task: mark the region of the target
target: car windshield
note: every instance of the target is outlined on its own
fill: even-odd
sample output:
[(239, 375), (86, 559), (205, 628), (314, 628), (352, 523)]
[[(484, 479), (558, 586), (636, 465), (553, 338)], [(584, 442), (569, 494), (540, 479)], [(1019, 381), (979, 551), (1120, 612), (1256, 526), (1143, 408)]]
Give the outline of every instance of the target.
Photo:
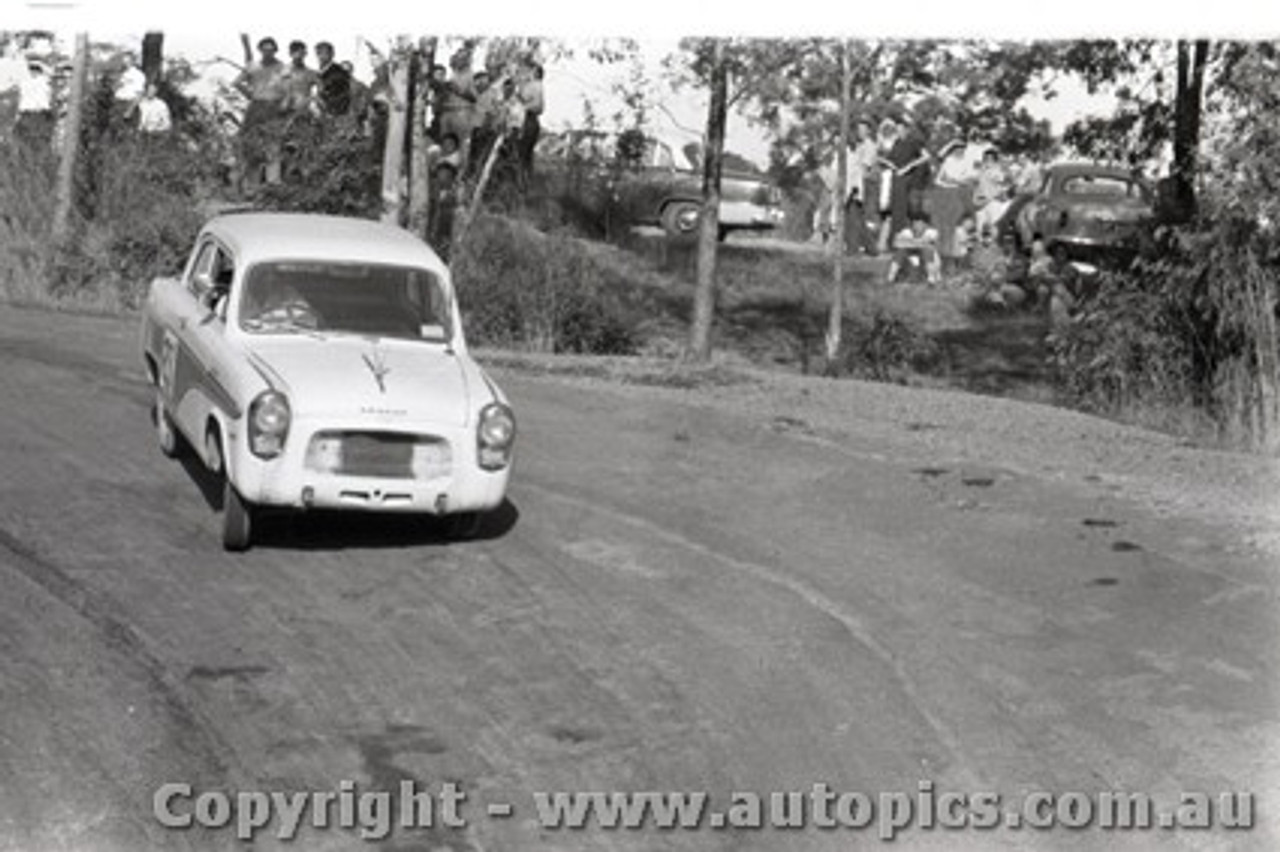
[(249, 333), (345, 333), (448, 343), (450, 339), (450, 317), (445, 293), (438, 278), (426, 269), (380, 264), (301, 261), (276, 261), (256, 264), (248, 270), (239, 309), (239, 326)]
[(1140, 187), (1136, 182), (1117, 177), (1101, 175), (1079, 175), (1065, 179), (1063, 183), (1063, 190), (1066, 194), (1081, 195), (1128, 196), (1135, 197), (1141, 195)]

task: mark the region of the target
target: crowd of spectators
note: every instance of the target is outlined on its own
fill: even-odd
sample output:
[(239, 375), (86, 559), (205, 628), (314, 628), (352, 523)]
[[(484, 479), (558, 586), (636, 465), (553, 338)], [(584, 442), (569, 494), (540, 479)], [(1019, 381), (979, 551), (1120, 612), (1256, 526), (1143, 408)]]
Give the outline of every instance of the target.
[[(314, 120), (346, 120), (379, 138), (385, 113), (394, 101), (386, 59), (370, 46), (375, 64), (374, 83), (368, 87), (353, 76), (351, 62), (336, 62), (332, 43), (321, 41), (314, 46), (317, 66), (308, 65), (308, 46), (299, 40), (289, 43), (289, 62), (279, 60), (277, 42), (269, 36), (257, 42), (258, 58), (250, 57), (246, 41), (246, 64), (235, 83), (248, 102), (239, 130), (239, 156), (245, 188), (279, 181), (299, 125)], [(512, 171), (523, 184), (532, 168), (544, 103), (541, 65), (531, 59), (510, 65), (499, 73), (483, 69), (472, 71), (472, 54), (466, 47), (451, 55), (448, 66), (437, 64), (429, 68), (427, 128), (431, 174), (439, 183), (436, 192), (449, 192), (460, 177), (474, 177), (495, 145), (499, 144)]]
[[(1030, 154), (1009, 161), (996, 146), (970, 144), (953, 125), (942, 119), (928, 124), (890, 115), (876, 124), (868, 116), (856, 120), (846, 161), (845, 244), (849, 252), (890, 256), (889, 280), (913, 273), (930, 283), (940, 283), (944, 274), (968, 267), (975, 250), (995, 244), (1006, 223), (1042, 181), (1043, 156)], [(822, 189), (814, 220), (814, 239), (823, 243), (831, 238), (836, 200), (835, 155), (830, 155), (818, 172)]]

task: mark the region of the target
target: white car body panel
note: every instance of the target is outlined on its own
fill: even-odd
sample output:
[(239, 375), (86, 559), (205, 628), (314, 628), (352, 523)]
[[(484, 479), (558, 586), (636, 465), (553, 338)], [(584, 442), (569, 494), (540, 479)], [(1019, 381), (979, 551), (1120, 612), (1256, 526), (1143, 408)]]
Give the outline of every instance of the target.
[[(211, 427), (220, 432), (227, 478), (243, 498), (256, 506), (305, 507), (446, 514), (494, 509), (504, 501), (511, 465), (488, 471), (478, 464), (477, 426), (481, 410), (492, 403), (508, 404), (504, 395), (468, 354), (448, 270), (427, 246), (401, 230), (371, 222), (310, 215), (242, 213), (217, 217), (204, 227), (182, 277), (157, 279), (151, 285), (142, 318), (142, 353), (161, 404), (182, 436), (200, 451)], [(434, 275), (444, 295), (452, 337), (449, 343), (346, 333), (263, 332), (244, 329), (237, 324), (246, 275), (255, 263), (281, 260), (379, 263), (425, 269)], [(452, 462), (448, 475), (364, 474), (307, 467), (308, 447), (313, 436), (321, 431), (348, 433), (341, 441), (391, 442), (389, 453), (401, 457), (400, 438), (414, 434), (432, 450), (412, 449), (413, 460), (441, 455), (440, 442), (446, 442)], [(265, 459), (250, 452), (247, 419), (253, 399), (268, 389), (282, 393), (290, 403), (290, 426), (280, 455)], [(228, 294), (215, 314), (199, 301), (194, 273), (198, 255), (211, 241), (235, 261)]]

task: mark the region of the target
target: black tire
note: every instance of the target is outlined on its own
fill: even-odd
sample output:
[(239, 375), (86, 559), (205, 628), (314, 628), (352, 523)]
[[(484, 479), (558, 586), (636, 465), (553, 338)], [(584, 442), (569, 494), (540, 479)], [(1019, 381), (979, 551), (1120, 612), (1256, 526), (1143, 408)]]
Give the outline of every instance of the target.
[(253, 527), (253, 507), (241, 497), (230, 481), (226, 479), (224, 487), (222, 544), (225, 550), (231, 552), (243, 552), (251, 546)]
[(153, 422), (156, 430), (157, 440), (161, 453), (168, 458), (177, 458), (182, 455), (184, 447), (182, 439), (164, 405), (159, 390), (157, 390), (152, 412)]
[(663, 228), (668, 237), (679, 239), (691, 239), (698, 231), (700, 216), (701, 212), (697, 204), (687, 201), (678, 201), (667, 204), (662, 210), (661, 223)]

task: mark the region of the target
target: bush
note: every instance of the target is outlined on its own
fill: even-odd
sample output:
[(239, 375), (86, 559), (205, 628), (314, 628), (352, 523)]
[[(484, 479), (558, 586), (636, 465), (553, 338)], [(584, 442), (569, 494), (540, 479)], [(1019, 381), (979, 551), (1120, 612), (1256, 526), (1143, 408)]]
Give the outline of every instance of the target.
[(937, 362), (941, 354), (940, 346), (927, 332), (919, 321), (907, 315), (877, 307), (869, 318), (856, 317), (846, 319), (842, 335), (842, 347), (835, 371), (838, 375), (848, 375), (886, 382), (905, 383), (912, 374), (926, 371)]
[(1056, 329), (1049, 341), (1059, 386), (1067, 401), (1086, 409), (1173, 431), (1212, 429), (1214, 439), (1228, 445), (1267, 450), (1275, 441), (1277, 362), (1276, 310), (1280, 239), (1241, 217), (1224, 212), (1184, 230), (1165, 232), (1159, 261), (1140, 262), (1131, 269), (1104, 275), (1096, 295), (1082, 306), (1073, 319)]
[(374, 142), (363, 133), (354, 121), (319, 120), (304, 116), (291, 121), (285, 132), (281, 183), (263, 185), (252, 192), (251, 199), (256, 205), (269, 209), (360, 217), (376, 217), (381, 209), (381, 151), (375, 150)]
[(623, 355), (635, 354), (643, 341), (639, 330), (645, 316), (641, 297), (628, 296), (627, 282), (595, 260), (582, 244), (567, 236), (541, 234), (528, 226), (495, 217), (481, 217), (469, 228), (464, 243), (454, 251), (453, 272), (469, 337), (480, 344), (545, 352)]

